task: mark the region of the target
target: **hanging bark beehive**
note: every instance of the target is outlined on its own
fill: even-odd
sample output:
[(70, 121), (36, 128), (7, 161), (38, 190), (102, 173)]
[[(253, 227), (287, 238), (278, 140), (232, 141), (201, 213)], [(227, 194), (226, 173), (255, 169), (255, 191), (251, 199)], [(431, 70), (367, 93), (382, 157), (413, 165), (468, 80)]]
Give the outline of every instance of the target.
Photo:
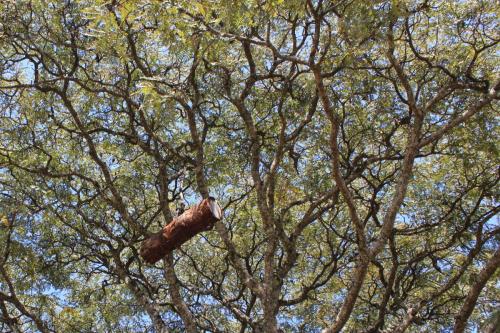
[(212, 229), (214, 223), (222, 218), (222, 210), (214, 198), (210, 197), (201, 201), (198, 205), (192, 207), (177, 217), (176, 217), (159, 232), (154, 234), (144, 241), (140, 250), (140, 254), (146, 262), (153, 264), (173, 250), (177, 248), (197, 234), (203, 231)]

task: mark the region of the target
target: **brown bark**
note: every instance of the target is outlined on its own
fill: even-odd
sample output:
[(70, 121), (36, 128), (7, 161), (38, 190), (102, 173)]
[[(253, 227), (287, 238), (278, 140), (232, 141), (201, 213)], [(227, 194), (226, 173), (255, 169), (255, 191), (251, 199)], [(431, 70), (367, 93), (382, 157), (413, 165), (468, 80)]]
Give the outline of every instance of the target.
[(197, 333), (197, 328), (194, 316), (182, 297), (180, 284), (176, 275), (174, 268), (174, 262), (172, 252), (165, 257), (163, 261), (164, 267), (164, 275), (169, 284), (169, 292), (173, 303), (185, 326), (185, 333)]
[(153, 264), (168, 254), (168, 253), (177, 248), (197, 234), (203, 231), (212, 229), (216, 221), (220, 220), (221, 216), (220, 209), (214, 198), (203, 199), (198, 205), (192, 207), (179, 216), (173, 219), (171, 223), (167, 224), (160, 232), (154, 234), (144, 241), (141, 247), (140, 254), (146, 262)]
[(475, 308), (477, 300), (481, 292), (486, 284), (500, 266), (500, 248), (498, 248), (491, 258), (488, 261), (484, 267), (480, 272), (471, 287), (459, 313), (455, 317), (454, 333), (460, 333), (464, 332), (466, 327), (467, 321), (470, 316)]

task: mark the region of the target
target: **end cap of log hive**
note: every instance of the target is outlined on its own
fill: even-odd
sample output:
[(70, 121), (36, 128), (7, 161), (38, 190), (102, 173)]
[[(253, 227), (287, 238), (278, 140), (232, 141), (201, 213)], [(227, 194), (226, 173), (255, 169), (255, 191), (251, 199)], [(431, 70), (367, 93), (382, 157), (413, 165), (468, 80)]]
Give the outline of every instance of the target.
[(203, 231), (212, 229), (214, 224), (222, 218), (222, 210), (215, 199), (212, 197), (202, 200), (199, 204), (192, 207), (177, 217), (176, 217), (160, 231), (154, 234), (144, 241), (140, 250), (140, 254), (146, 262), (152, 264), (156, 262), (173, 250), (177, 248), (197, 234)]

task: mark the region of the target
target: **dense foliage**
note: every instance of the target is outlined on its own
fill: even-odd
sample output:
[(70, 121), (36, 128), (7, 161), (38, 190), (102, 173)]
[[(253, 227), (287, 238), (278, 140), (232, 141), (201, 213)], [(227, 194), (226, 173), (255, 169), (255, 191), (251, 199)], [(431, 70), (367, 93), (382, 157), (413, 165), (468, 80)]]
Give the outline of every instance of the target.
[[(500, 263), (498, 105), (500, 97), (498, 4), (495, 0), (347, 1), (249, 0), (243, 1), (3, 0), (0, 9), (0, 332), (400, 332), (494, 331), (500, 324), (499, 267)], [(212, 194), (224, 208), (224, 219), (151, 267), (137, 255), (141, 242), (171, 220), (183, 204), (192, 205)]]

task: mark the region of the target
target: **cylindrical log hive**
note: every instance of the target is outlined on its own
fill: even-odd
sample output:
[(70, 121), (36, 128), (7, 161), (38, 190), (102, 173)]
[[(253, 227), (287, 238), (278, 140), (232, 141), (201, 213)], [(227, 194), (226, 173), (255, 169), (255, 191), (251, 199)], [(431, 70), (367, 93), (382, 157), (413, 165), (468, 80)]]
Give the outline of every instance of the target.
[(214, 198), (210, 197), (201, 201), (198, 205), (192, 207), (177, 217), (176, 217), (159, 232), (154, 234), (143, 242), (140, 250), (140, 254), (146, 262), (152, 264), (156, 262), (173, 250), (177, 248), (197, 234), (203, 231), (212, 229), (215, 222), (221, 219), (222, 215), (221, 209)]

